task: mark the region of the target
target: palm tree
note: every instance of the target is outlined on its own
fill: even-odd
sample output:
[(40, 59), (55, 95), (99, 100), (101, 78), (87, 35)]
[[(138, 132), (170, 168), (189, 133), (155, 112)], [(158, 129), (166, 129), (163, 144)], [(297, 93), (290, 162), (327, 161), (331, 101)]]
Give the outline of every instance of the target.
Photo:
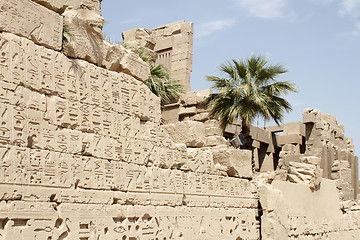
[(149, 88), (151, 91), (153, 93), (161, 99), (161, 106), (163, 106), (167, 103), (174, 99), (177, 99), (183, 91), (183, 86), (178, 82), (171, 80), (170, 76), (170, 72), (162, 65), (158, 65), (150, 64), (150, 77), (145, 83)]
[(297, 92), (295, 85), (287, 81), (277, 81), (276, 79), (279, 75), (288, 72), (283, 65), (270, 65), (265, 57), (252, 55), (249, 59), (237, 61), (234, 59), (224, 64), (220, 65), (220, 71), (225, 74), (224, 78), (213, 76), (206, 76), (206, 79), (213, 84), (212, 89), (216, 91), (205, 100), (204, 105), (210, 107), (210, 117), (218, 118), (220, 122), (220, 128), (224, 131), (227, 125), (232, 123), (236, 119), (241, 119), (242, 125), (242, 132), (249, 145), (251, 140), (250, 133), (250, 123), (259, 116), (265, 120), (273, 120), (278, 124), (282, 121), (284, 112), (289, 112), (292, 108), (289, 102), (280, 96), (289, 92)]
[(168, 103), (173, 99), (177, 99), (184, 90), (182, 85), (178, 82), (172, 80), (170, 74), (169, 70), (164, 67), (163, 65), (159, 65), (155, 64), (155, 56), (150, 54), (146, 52), (144, 48), (136, 48), (131, 50), (140, 56), (139, 57), (145, 62), (148, 62), (150, 65), (150, 77), (145, 83), (153, 93), (161, 99), (161, 107)]

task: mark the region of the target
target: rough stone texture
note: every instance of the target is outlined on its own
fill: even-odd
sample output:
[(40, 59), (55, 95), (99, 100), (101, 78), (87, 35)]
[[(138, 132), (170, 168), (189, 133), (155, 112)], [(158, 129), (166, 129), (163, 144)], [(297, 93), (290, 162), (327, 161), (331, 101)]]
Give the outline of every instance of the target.
[[(175, 207), (129, 206), (117, 204), (111, 205), (63, 203), (54, 210), (55, 203), (33, 203), (20, 201), (12, 204), (5, 203), (0, 206), (0, 217), (12, 216), (1, 221), (5, 229), (2, 234), (8, 239), (114, 239), (142, 239), (146, 240), (155, 239), (230, 239), (257, 239), (258, 237), (254, 220), (255, 216), (253, 211), (242, 211), (236, 208), (218, 209)], [(45, 214), (47, 219), (40, 217)]]
[(287, 209), (283, 207), (287, 204), (286, 203), (283, 194), (281, 191), (270, 186), (263, 185), (260, 190), (260, 200), (261, 206), (263, 210), (263, 214), (261, 218), (262, 222), (261, 235), (263, 239), (276, 240), (288, 239), (288, 228), (287, 230), (288, 222)]
[(251, 158), (251, 151), (247, 150), (231, 149), (220, 149), (218, 150), (213, 150), (213, 154), (214, 164), (218, 164), (225, 167), (226, 170), (229, 176), (234, 176), (244, 178), (251, 178), (252, 176), (252, 165), (251, 161), (249, 161)]
[(85, 8), (96, 11), (98, 13), (100, 13), (101, 5), (100, 7), (101, 0), (51, 0), (31, 0), (38, 3), (48, 8), (61, 14), (62, 13), (64, 12), (66, 8), (71, 8), (76, 9)]
[[(205, 122), (209, 120), (215, 121), (217, 123), (206, 127), (208, 136), (212, 135), (216, 135), (221, 136), (223, 135), (219, 128), (218, 121), (209, 118), (209, 110), (205, 109), (202, 103), (209, 94), (211, 94), (211, 90), (204, 90), (200, 91), (187, 92), (181, 95), (179, 101), (176, 103), (172, 103), (164, 106), (162, 113), (162, 118), (165, 123), (175, 123), (179, 121), (184, 121), (188, 120), (192, 121)], [(212, 127), (217, 129), (208, 129)], [(213, 132), (210, 134), (208, 134), (211, 130)]]
[(179, 122), (175, 124), (171, 124), (165, 125), (166, 130), (168, 131), (170, 135), (172, 140), (176, 143), (184, 143), (189, 147), (203, 147), (205, 144), (205, 128), (203, 124), (199, 122), (193, 121), (182, 121), (184, 122)]
[[(2, 57), (0, 67), (0, 120), (2, 124), (0, 131), (0, 238), (9, 239), (201, 239), (259, 239), (258, 200), (254, 185), (247, 179), (229, 177), (225, 171), (214, 166), (212, 148), (187, 148), (185, 144), (175, 144), (164, 127), (160, 125), (160, 100), (141, 82), (129, 74), (110, 71), (81, 60), (70, 59), (58, 52), (39, 46), (24, 38), (3, 32), (0, 36), (0, 53)], [(202, 127), (202, 145), (207, 146), (204, 124), (198, 122)], [(244, 159), (251, 163), (251, 156), (246, 155)]]
[(314, 188), (318, 187), (321, 182), (322, 177), (322, 171), (318, 166), (311, 164), (295, 162), (290, 162), (289, 165), (288, 176), (288, 181), (296, 183), (300, 183), (304, 182), (304, 183), (308, 184), (311, 189), (316, 189)]
[(114, 44), (104, 41), (102, 31), (104, 20), (99, 12), (85, 8), (78, 9), (68, 8), (63, 12), (64, 22), (64, 38), (62, 51), (66, 56), (77, 59), (81, 59), (113, 71), (118, 72), (126, 73), (143, 82), (149, 78), (150, 74), (149, 65), (141, 60), (138, 55), (118, 44)]
[(191, 92), (190, 78), (192, 67), (193, 43), (193, 24), (182, 21), (180, 21), (169, 24), (152, 29), (137, 28), (126, 31), (123, 32), (123, 40), (126, 45), (131, 48), (144, 48), (151, 54), (156, 56), (156, 64), (164, 65), (171, 73), (172, 79), (179, 82), (184, 86), (184, 90), (187, 92)]
[(62, 15), (64, 18), (64, 44), (62, 52), (66, 55), (73, 58), (78, 58), (83, 59), (89, 62), (94, 63), (101, 66), (104, 59), (105, 46), (103, 42), (102, 29), (104, 20), (98, 12), (87, 9), (67, 9)]
[(111, 70), (111, 71), (127, 73), (128, 74), (143, 82), (147, 80), (150, 76), (150, 72), (149, 65), (140, 59), (139, 56), (130, 50), (125, 49), (124, 47), (118, 44), (113, 44), (108, 42), (104, 42), (105, 46), (105, 50), (106, 54), (101, 64), (107, 69)]
[[(33, 21), (32, 12), (50, 13), (48, 17), (58, 16), (54, 11), (65, 12), (67, 27), (72, 26), (79, 32), (79, 43), (85, 44), (77, 49), (66, 46), (64, 52), (82, 60), (68, 58), (50, 44), (42, 43), (42, 35), (22, 35), (35, 25), (30, 24), (20, 27), (6, 26), (11, 33), (0, 33), (0, 239), (88, 239), (214, 239), (357, 239), (360, 234), (360, 202), (354, 199), (358, 194), (358, 158), (354, 156), (352, 140), (344, 136), (344, 127), (338, 124), (336, 118), (313, 109), (304, 110), (304, 124), (299, 122), (263, 129), (252, 127), (253, 151), (232, 148), (219, 130), (217, 120), (209, 118), (201, 103), (210, 91), (187, 93), (176, 103), (171, 106), (176, 115), (173, 120), (187, 120), (176, 124), (161, 125), (160, 101), (142, 82), (148, 77), (149, 67), (133, 54), (119, 45), (100, 40), (102, 21), (96, 0), (53, 1), (36, 0), (47, 8), (30, 1), (1, 3), (5, 13), (0, 13), (21, 22), (22, 11), (9, 13), (7, 6), (13, 5), (18, 11), (20, 6), (33, 6), (27, 20)], [(136, 30), (134, 41), (158, 52), (158, 61), (179, 61), (170, 69), (176, 72), (188, 68), (189, 50), (192, 43), (192, 25), (179, 22), (148, 31), (144, 29)], [(240, 123), (236, 120), (224, 134), (237, 133)], [(53, 32), (53, 27), (44, 21), (44, 33)], [(168, 46), (177, 46), (169, 51)]]
[(63, 24), (62, 17), (58, 14), (30, 0), (14, 0), (8, 1), (2, 0), (0, 3), (0, 32), (10, 32), (23, 37), (30, 39), (36, 43), (55, 50), (60, 50), (62, 45), (62, 40)]
[(360, 232), (358, 223), (353, 221), (353, 216), (357, 217), (358, 211), (354, 208), (352, 212), (344, 213), (340, 210), (340, 206), (339, 197), (335, 186), (335, 182), (324, 178), (319, 189), (314, 192), (302, 184), (297, 184), (274, 180), (270, 186), (263, 185), (260, 195), (260, 201), (264, 211), (262, 218), (262, 237), (265, 239), (288, 239), (292, 238), (305, 239), (356, 239)]

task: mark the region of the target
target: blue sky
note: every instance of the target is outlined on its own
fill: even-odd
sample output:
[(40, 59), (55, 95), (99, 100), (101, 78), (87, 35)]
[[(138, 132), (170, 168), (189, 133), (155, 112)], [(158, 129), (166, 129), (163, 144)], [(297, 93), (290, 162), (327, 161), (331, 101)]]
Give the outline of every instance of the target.
[(191, 80), (192, 90), (210, 89), (209, 83), (205, 81), (204, 76), (209, 75), (219, 75), (218, 65), (232, 58), (239, 59), (246, 58), (255, 53), (267, 56), (271, 62), (284, 64), (290, 70), (280, 79), (293, 81), (299, 88), (299, 93), (289, 95), (288, 99), (295, 109), (285, 117), (285, 122), (302, 121), (302, 110), (306, 108), (315, 108), (324, 113), (328, 113), (338, 118), (338, 122), (345, 126), (345, 136), (353, 138), (356, 156), (360, 150), (360, 129), (359, 125), (360, 113), (360, 99), (359, 95), (360, 81), (358, 72), (360, 68), (360, 0), (225, 0), (221, 1), (209, 0), (205, 1), (195, 0), (159, 0), (155, 1), (141, 0), (103, 0), (102, 5), (102, 16), (110, 23), (104, 25), (104, 32), (114, 40), (122, 41), (121, 32), (136, 27), (152, 28), (180, 20), (194, 23), (194, 46), (193, 69)]

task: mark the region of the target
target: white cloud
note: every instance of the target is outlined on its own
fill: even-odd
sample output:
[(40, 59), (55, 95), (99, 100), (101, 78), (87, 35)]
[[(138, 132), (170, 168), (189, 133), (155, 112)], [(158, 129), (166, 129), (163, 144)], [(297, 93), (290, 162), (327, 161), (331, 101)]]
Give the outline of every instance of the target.
[(345, 14), (353, 14), (356, 9), (359, 9), (360, 4), (360, 0), (342, 0), (341, 6), (340, 13), (344, 15)]
[(283, 17), (284, 13), (284, 9), (286, 2), (286, 0), (236, 0), (240, 5), (240, 7), (244, 8), (249, 14), (250, 16), (255, 17), (269, 19), (278, 18)]
[(196, 37), (198, 38), (213, 34), (215, 32), (220, 31), (226, 29), (232, 28), (235, 24), (235, 20), (231, 19), (224, 19), (222, 20), (217, 20), (209, 22), (199, 25), (198, 29), (194, 32), (197, 32)]

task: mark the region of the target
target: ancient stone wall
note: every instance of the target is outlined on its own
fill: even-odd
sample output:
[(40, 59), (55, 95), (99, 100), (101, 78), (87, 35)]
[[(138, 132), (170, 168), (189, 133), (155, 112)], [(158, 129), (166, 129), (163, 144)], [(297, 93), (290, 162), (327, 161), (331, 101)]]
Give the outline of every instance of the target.
[(190, 139), (195, 135), (189, 134), (173, 140), (171, 126), (160, 126), (160, 101), (143, 83), (149, 72), (148, 66), (135, 55), (118, 45), (101, 41), (100, 5), (98, 1), (74, 1), (26, 0), (22, 1), (1, 1), (0, 18), (7, 20), (0, 23), (0, 239), (122, 239), (258, 239), (260, 235), (257, 188), (252, 184), (251, 153), (229, 148), (224, 138), (222, 148), (216, 148), (210, 140), (199, 139), (200, 145)]
[[(252, 163), (246, 162), (253, 165), (252, 181), (257, 187), (257, 191), (260, 197), (259, 214), (261, 221), (260, 226), (261, 232), (260, 239), (357, 239), (360, 233), (360, 212), (359, 201), (355, 200), (357, 191), (357, 157), (353, 157), (353, 146), (350, 139), (344, 137), (344, 127), (338, 124), (336, 118), (313, 109), (306, 109), (303, 114), (304, 122), (286, 123), (282, 125), (263, 128), (251, 126), (251, 135), (253, 139)], [(206, 148), (209, 136), (220, 150), (220, 145), (229, 145), (234, 136), (239, 135), (241, 128), (241, 123), (237, 121), (227, 127), (224, 133), (218, 130), (218, 120), (209, 118), (207, 110), (200, 104), (210, 92), (206, 91), (200, 91), (183, 94), (178, 102), (165, 106), (166, 110), (165, 119), (172, 123), (167, 125), (170, 134), (175, 142), (182, 140), (195, 149)], [(236, 159), (231, 165), (231, 157), (225, 152), (221, 152), (221, 156), (228, 156), (226, 161), (222, 160), (218, 169), (223, 169), (229, 174), (233, 173), (245, 176), (243, 171), (238, 171), (246, 166)], [(336, 153), (333, 160), (323, 153), (323, 147), (332, 148)], [(323, 172), (327, 169), (323, 165), (330, 166), (331, 174), (326, 177)], [(336, 160), (340, 158), (353, 159), (352, 167), (347, 161)], [(214, 157), (219, 155), (212, 150)], [(230, 164), (232, 168), (225, 168)], [(221, 136), (225, 136), (227, 140)]]
[[(266, 129), (251, 127), (254, 151), (237, 149), (231, 146), (228, 137), (238, 133), (241, 127), (238, 121), (227, 127), (224, 134), (219, 130), (217, 120), (208, 118), (208, 111), (200, 104), (210, 91), (189, 92), (180, 97), (180, 102), (164, 107), (171, 111), (164, 113), (166, 125), (162, 125), (160, 101), (143, 83), (149, 77), (149, 66), (130, 50), (102, 39), (102, 19), (99, 0), (17, 0), (0, 2), (0, 239), (46, 239), (66, 240), (118, 239), (124, 240), (147, 239), (295, 239), (356, 239), (360, 234), (360, 206), (355, 199), (358, 193), (358, 162), (350, 139), (344, 137), (344, 127), (338, 124), (335, 118), (312, 109), (304, 110), (303, 122), (291, 123)], [(192, 39), (192, 24), (179, 22), (150, 30), (136, 29), (137, 43), (166, 55), (157, 61), (171, 60), (171, 70), (182, 69), (185, 75), (191, 71)], [(169, 46), (180, 51), (178, 56), (173, 52), (166, 56)]]
[(154, 56), (156, 64), (160, 64), (166, 67), (171, 73), (172, 79), (179, 82), (183, 85), (185, 92), (191, 92), (191, 87), (190, 80), (192, 69), (193, 41), (193, 24), (183, 21), (179, 21), (174, 23), (169, 24), (152, 29), (136, 28), (129, 30), (123, 32), (124, 43), (131, 48), (141, 48), (146, 50), (149, 54)]

